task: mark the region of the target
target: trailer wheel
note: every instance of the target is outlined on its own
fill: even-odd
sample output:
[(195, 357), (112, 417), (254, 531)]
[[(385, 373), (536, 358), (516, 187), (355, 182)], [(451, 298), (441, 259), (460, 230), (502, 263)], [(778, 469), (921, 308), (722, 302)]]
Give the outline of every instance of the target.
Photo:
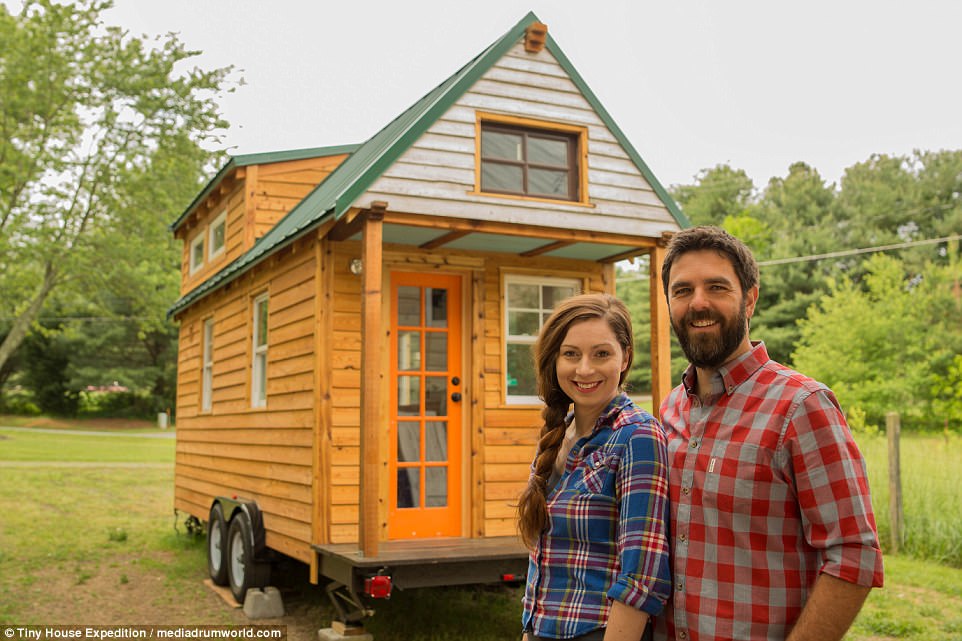
[(228, 560), (227, 564), (230, 588), (233, 595), (239, 603), (243, 603), (248, 589), (263, 587), (267, 585), (270, 575), (270, 563), (258, 562), (253, 559), (251, 524), (246, 512), (238, 511), (231, 521), (228, 530)]
[(214, 584), (223, 586), (228, 584), (228, 563), (227, 558), (228, 525), (224, 517), (223, 510), (220, 503), (215, 503), (211, 508), (208, 521), (207, 538), (207, 558), (209, 575)]

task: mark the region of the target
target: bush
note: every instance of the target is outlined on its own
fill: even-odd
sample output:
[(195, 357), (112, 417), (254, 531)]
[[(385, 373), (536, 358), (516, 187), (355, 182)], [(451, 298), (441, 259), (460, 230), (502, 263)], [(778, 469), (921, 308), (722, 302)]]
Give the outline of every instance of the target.
[(154, 417), (157, 411), (155, 400), (151, 395), (134, 391), (105, 392), (101, 391), (86, 391), (81, 393), (79, 416), (89, 418), (97, 417), (104, 418), (141, 418), (150, 419)]

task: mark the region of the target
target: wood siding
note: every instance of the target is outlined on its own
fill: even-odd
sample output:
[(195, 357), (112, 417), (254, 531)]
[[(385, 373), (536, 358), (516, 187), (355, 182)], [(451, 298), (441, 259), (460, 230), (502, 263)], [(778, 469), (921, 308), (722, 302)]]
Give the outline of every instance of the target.
[[(268, 546), (309, 563), (313, 504), (312, 478), (315, 374), (314, 356), (316, 257), (312, 239), (305, 239), (280, 253), (238, 281), (199, 302), (181, 317), (180, 348), (178, 367), (175, 507), (206, 520), (213, 497), (220, 495), (255, 499), (264, 513)], [(267, 407), (250, 408), (253, 297), (268, 293)], [(203, 321), (209, 317), (214, 319), (212, 411), (200, 413), (200, 366), (202, 355)]]
[[(548, 50), (528, 55), (520, 44), (496, 63), (357, 200), (362, 207), (373, 200), (387, 200), (394, 211), (463, 217), (484, 220), (660, 237), (663, 232), (678, 230), (676, 222), (619, 143)], [(475, 153), (476, 125), (479, 112), (533, 119), (588, 128), (588, 205), (520, 198), (507, 198), (475, 193)]]

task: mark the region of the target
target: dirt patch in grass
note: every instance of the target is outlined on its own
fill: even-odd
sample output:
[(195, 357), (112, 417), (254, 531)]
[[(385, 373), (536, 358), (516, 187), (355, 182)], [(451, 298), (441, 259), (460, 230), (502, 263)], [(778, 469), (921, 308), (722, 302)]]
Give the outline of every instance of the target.
[(200, 567), (192, 577), (171, 579), (164, 568), (175, 563), (175, 552), (157, 551), (140, 555), (120, 554), (107, 563), (93, 564), (67, 562), (56, 568), (45, 568), (34, 572), (34, 579), (20, 594), (7, 596), (30, 604), (30, 611), (17, 617), (16, 624), (54, 625), (286, 625), (289, 639), (295, 641), (314, 641), (319, 628), (330, 626), (330, 613), (323, 601), (323, 590), (309, 584), (292, 585), (293, 577), (279, 577), (286, 613), (282, 618), (253, 620), (245, 615), (242, 608), (229, 605), (205, 584), (206, 568)]

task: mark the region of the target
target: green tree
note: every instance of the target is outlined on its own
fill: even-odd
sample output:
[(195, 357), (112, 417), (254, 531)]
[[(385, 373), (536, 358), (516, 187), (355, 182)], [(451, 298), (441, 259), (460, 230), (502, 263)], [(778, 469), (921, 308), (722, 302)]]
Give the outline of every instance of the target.
[[(826, 185), (817, 171), (804, 163), (794, 163), (784, 178), (771, 178), (755, 212), (755, 216), (766, 226), (770, 242), (755, 253), (758, 260), (794, 259), (839, 249), (838, 224), (833, 215), (835, 193), (832, 185)], [(804, 317), (807, 309), (826, 291), (825, 280), (838, 266), (837, 261), (802, 261), (763, 266), (761, 270), (760, 299), (753, 322), (752, 336), (764, 340), (771, 356), (781, 362), (788, 362), (793, 347), (798, 339), (797, 320)]]
[(695, 185), (678, 186), (672, 189), (672, 195), (694, 225), (715, 225), (722, 226), (727, 217), (736, 218), (747, 214), (753, 205), (754, 186), (752, 181), (743, 170), (720, 164), (713, 168), (703, 170), (697, 175)]
[(921, 278), (907, 278), (902, 261), (885, 255), (875, 255), (866, 261), (866, 274), (861, 283), (848, 279), (830, 280), (830, 290), (800, 323), (801, 336), (793, 356), (796, 367), (833, 388), (845, 409), (864, 412), (869, 423), (881, 424), (887, 411), (900, 411), (906, 426), (914, 426), (933, 422), (931, 409), (933, 377), (950, 378), (953, 360), (962, 348), (962, 315), (952, 292), (952, 279), (958, 277), (957, 267), (926, 264)]
[(13, 319), (0, 348), (0, 369), (16, 350), (54, 291), (67, 286), (89, 294), (96, 289), (97, 275), (112, 271), (115, 275), (140, 264), (139, 247), (128, 235), (133, 227), (158, 215), (158, 208), (130, 209), (131, 194), (124, 183), (133, 176), (146, 176), (159, 150), (212, 143), (223, 126), (215, 100), (229, 81), (230, 69), (180, 71), (197, 52), (186, 50), (173, 34), (152, 42), (103, 25), (100, 16), (112, 4), (105, 0), (82, 0), (67, 6), (47, 0), (29, 0), (16, 16), (0, 5), (0, 181), (0, 317)]

